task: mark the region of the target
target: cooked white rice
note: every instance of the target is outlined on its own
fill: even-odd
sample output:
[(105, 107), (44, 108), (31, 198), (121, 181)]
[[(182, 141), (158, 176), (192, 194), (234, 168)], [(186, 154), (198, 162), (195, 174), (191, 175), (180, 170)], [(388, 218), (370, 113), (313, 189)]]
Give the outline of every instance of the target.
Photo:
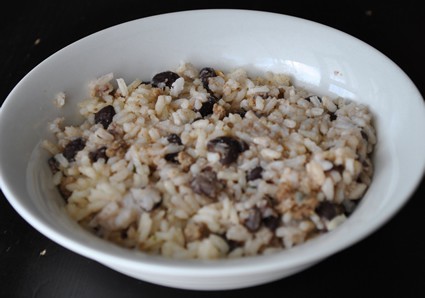
[(53, 156), (49, 160), (54, 182), (65, 200), (70, 216), (98, 236), (126, 247), (168, 257), (209, 259), (247, 256), (270, 253), (294, 246), (334, 229), (351, 214), (371, 183), (373, 169), (370, 157), (376, 140), (371, 113), (366, 106), (344, 99), (318, 95), (292, 85), (288, 75), (268, 73), (261, 77), (251, 77), (242, 67), (227, 73), (210, 68), (198, 69), (190, 63), (183, 63), (173, 72), (164, 72), (148, 82), (134, 81), (128, 84), (121, 78), (115, 79), (111, 72), (90, 83), (90, 97), (80, 103), (80, 112), (86, 119), (80, 126), (63, 126), (63, 119), (57, 119), (48, 125), (58, 141), (43, 143)]

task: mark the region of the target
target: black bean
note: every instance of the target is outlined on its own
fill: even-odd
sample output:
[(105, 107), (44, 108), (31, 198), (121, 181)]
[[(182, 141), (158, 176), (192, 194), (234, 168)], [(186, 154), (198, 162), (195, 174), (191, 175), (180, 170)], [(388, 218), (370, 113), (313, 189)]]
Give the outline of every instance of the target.
[(182, 143), (181, 139), (178, 135), (173, 133), (173, 134), (168, 135), (167, 138), (168, 142), (170, 143), (179, 144), (177, 145), (182, 145)]
[(205, 117), (213, 113), (213, 109), (214, 105), (218, 100), (217, 98), (213, 96), (209, 96), (207, 101), (203, 103), (201, 107), (198, 111), (199, 111), (202, 117)]
[(75, 159), (75, 157), (78, 152), (79, 151), (83, 150), (85, 146), (85, 142), (82, 138), (78, 138), (74, 140), (69, 142), (65, 147), (63, 153), (62, 153), (65, 158), (70, 162), (74, 161)]
[(206, 168), (201, 172), (193, 179), (191, 183), (191, 187), (194, 192), (198, 194), (204, 195), (210, 198), (216, 198), (217, 195), (221, 187), (220, 182), (218, 181), (216, 173), (210, 168)]
[(111, 105), (109, 105), (104, 107), (95, 114), (95, 118), (94, 119), (96, 124), (99, 123), (106, 129), (112, 121), (115, 114), (115, 110), (113, 106)]
[(210, 140), (207, 144), (207, 149), (211, 152), (215, 152), (220, 154), (220, 163), (224, 165), (228, 165), (236, 161), (240, 153), (248, 149), (248, 144), (233, 137), (227, 136), (223, 136)]
[(321, 217), (328, 219), (326, 220), (330, 220), (332, 219), (343, 212), (343, 210), (341, 206), (337, 204), (327, 201), (323, 201), (317, 206), (315, 210), (316, 214), (320, 216)]
[(266, 227), (273, 231), (279, 226), (281, 219), (280, 221), (280, 217), (271, 215), (270, 216), (264, 217), (262, 220), (263, 223), (265, 227)]
[(103, 158), (106, 162), (108, 159), (108, 158), (106, 154), (107, 147), (105, 146), (103, 146), (98, 149), (94, 151), (89, 153), (89, 157), (92, 162), (96, 162), (98, 159)]
[(368, 137), (367, 133), (362, 130), (360, 132), (363, 139), (367, 141), (368, 141)]
[(241, 153), (249, 149), (249, 146), (247, 142), (246, 144), (246, 142), (242, 140), (243, 141), (239, 141), (240, 145), (240, 151)]
[(263, 168), (261, 166), (257, 166), (248, 172), (246, 177), (247, 181), (251, 181), (253, 180), (260, 179), (262, 178), (262, 174)]
[(128, 235), (127, 230), (121, 230), (120, 232), (120, 236), (121, 240), (124, 240), (128, 238)]
[(262, 220), (261, 211), (257, 208), (255, 207), (251, 209), (250, 208), (248, 216), (245, 221), (244, 224), (247, 229), (251, 232), (255, 232), (258, 231), (261, 226)]
[(334, 165), (331, 170), (335, 170), (341, 174), (342, 174), (345, 168), (343, 165)]
[(279, 93), (277, 97), (279, 99), (284, 99), (285, 91), (287, 91), (283, 88), (279, 88), (278, 91), (279, 89)]
[(209, 67), (204, 67), (206, 68), (202, 68), (199, 73), (199, 76), (203, 84), (204, 88), (207, 88), (205, 89), (209, 90), (209, 86), (208, 88), (209, 82), (209, 78), (217, 76), (215, 71), (213, 68)]
[(170, 162), (177, 163), (178, 163), (178, 158), (177, 160), (178, 154), (178, 152), (174, 153), (170, 153), (165, 155), (164, 158), (166, 160)]
[(152, 79), (151, 82), (154, 87), (163, 88), (166, 86), (170, 88), (171, 88), (172, 84), (180, 77), (177, 73), (170, 71), (165, 71), (155, 75)]
[(57, 186), (57, 188), (59, 192), (59, 193), (63, 199), (67, 202), (69, 198), (72, 194), (72, 192), (68, 190), (65, 186), (66, 185), (61, 184)]
[(242, 246), (244, 244), (241, 242), (225, 238), (226, 241), (229, 247), (229, 252), (232, 251), (237, 248)]
[(332, 112), (329, 112), (330, 120), (331, 121), (333, 121), (337, 119), (337, 117), (336, 113)]
[(48, 164), (50, 169), (52, 173), (53, 174), (54, 174), (59, 171), (59, 163), (55, 158), (54, 156), (48, 159)]

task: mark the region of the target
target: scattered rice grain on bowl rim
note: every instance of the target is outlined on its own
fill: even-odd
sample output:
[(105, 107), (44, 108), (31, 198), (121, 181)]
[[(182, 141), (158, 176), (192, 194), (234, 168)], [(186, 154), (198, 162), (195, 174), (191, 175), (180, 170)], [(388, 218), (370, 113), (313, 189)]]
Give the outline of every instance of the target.
[(86, 120), (78, 126), (65, 126), (61, 117), (48, 124), (57, 141), (44, 141), (43, 146), (52, 154), (48, 161), (54, 182), (65, 201), (67, 211), (71, 217), (98, 236), (122, 246), (172, 258), (201, 259), (230, 258), (272, 253), (295, 246), (336, 228), (353, 212), (371, 183), (373, 168), (371, 160), (376, 138), (372, 115), (367, 106), (342, 98), (317, 95), (291, 84), (289, 75), (267, 72), (263, 76), (253, 77), (240, 67), (227, 73), (211, 67), (198, 68), (193, 64), (184, 62), (172, 71), (168, 70), (158, 73), (148, 82), (137, 79), (130, 83), (109, 73), (90, 82), (90, 97), (80, 103), (80, 112)]

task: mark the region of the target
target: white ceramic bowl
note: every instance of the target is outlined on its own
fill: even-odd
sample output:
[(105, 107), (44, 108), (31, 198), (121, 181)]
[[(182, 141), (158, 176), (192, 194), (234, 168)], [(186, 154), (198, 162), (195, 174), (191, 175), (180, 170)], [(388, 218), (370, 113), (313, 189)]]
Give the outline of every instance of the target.
[[(423, 99), (414, 85), (401, 69), (381, 53), (363, 42), (342, 32), (314, 22), (274, 13), (238, 10), (202, 10), (165, 14), (132, 21), (98, 32), (72, 44), (51, 56), (26, 75), (12, 91), (0, 110), (0, 185), (5, 195), (12, 205), (25, 220), (43, 234), (68, 249), (130, 276), (162, 285), (190, 289), (232, 289), (261, 284), (285, 277), (308, 267), (370, 235), (389, 220), (406, 202), (422, 178), (425, 164), (425, 131), (411, 128), (425, 128), (425, 109)], [(48, 136), (47, 123), (59, 115), (78, 121), (76, 103), (87, 94), (85, 87), (89, 80), (109, 72), (130, 81), (135, 78), (150, 78), (158, 71), (175, 68), (183, 60), (201, 66), (209, 66), (229, 70), (237, 66), (244, 67), (250, 72), (260, 73), (269, 70), (293, 74), (296, 84), (312, 89), (323, 94), (338, 95), (367, 104), (375, 115), (378, 138), (375, 156), (375, 177), (364, 199), (347, 221), (335, 230), (304, 244), (274, 255), (215, 261), (184, 261), (164, 259), (125, 249), (104, 241), (84, 231), (66, 215), (61, 207), (63, 202), (51, 188), (47, 187), (48, 171), (42, 151), (34, 149), (40, 141)], [(67, 103), (62, 110), (55, 108), (51, 100), (59, 90), (68, 93)]]

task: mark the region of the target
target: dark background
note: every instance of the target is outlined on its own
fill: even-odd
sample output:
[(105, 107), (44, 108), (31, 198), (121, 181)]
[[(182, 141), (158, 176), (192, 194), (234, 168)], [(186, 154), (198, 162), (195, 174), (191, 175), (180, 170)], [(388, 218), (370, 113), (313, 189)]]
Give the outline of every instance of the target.
[[(143, 282), (123, 275), (65, 249), (39, 233), (21, 218), (0, 192), (0, 297), (218, 297), (239, 297), (268, 295), (284, 297), (375, 297), (425, 297), (425, 265), (424, 200), (423, 192), (425, 183), (423, 179), (421, 184), (404, 208), (384, 226), (366, 239), (304, 271), (276, 282), (254, 287), (229, 291), (204, 292), (174, 289)], [(425, 11), (420, 1), (383, 1), (379, 2), (345, 1), (252, 1), (248, 4), (236, 6), (225, 2), (200, 0), (197, 5), (190, 5), (185, 1), (30, 1), (8, 2), (12, 9), (1, 8), (0, 21), (0, 97), (1, 103), (13, 88), (31, 69), (58, 50), (79, 39), (95, 32), (126, 21), (162, 13), (201, 8), (242, 8), (276, 12), (312, 20), (335, 28), (359, 38), (382, 52), (402, 68), (417, 86), (421, 93), (425, 95), (424, 54)]]

